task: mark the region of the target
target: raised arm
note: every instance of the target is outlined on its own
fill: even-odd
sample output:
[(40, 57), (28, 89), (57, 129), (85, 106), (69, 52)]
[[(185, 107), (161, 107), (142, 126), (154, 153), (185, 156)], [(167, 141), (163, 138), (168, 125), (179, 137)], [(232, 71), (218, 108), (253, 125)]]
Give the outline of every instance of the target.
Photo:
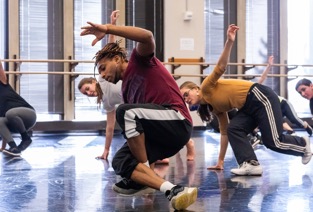
[[(117, 20), (119, 17), (119, 10), (116, 10), (112, 12), (110, 18), (111, 19), (111, 23), (112, 25), (116, 25)], [(115, 36), (116, 35), (110, 34), (109, 35), (108, 42), (109, 42), (111, 43), (116, 41)]]
[(104, 25), (92, 23), (93, 22), (87, 22), (89, 25), (81, 27), (82, 31), (80, 35), (82, 36), (89, 35), (94, 35), (96, 38), (93, 40), (92, 45), (93, 46), (99, 41), (107, 34), (110, 34), (126, 38), (137, 42), (136, 51), (142, 56), (148, 56), (154, 53), (155, 49), (155, 41), (152, 32), (148, 30), (142, 28), (130, 26), (118, 26), (110, 24), (104, 24)]
[(258, 81), (259, 84), (262, 84), (265, 80), (266, 79), (269, 72), (270, 71), (273, 64), (274, 58), (274, 56), (269, 56), (268, 60), (268, 64), (262, 74), (259, 80)]
[(227, 66), (229, 59), (232, 47), (236, 37), (236, 33), (239, 28), (239, 27), (233, 24), (230, 24), (227, 31), (227, 39), (225, 43), (223, 52), (222, 53), (219, 58), (218, 63), (217, 61), (217, 66), (219, 66), (221, 70), (225, 70)]
[(1, 61), (0, 64), (0, 80), (3, 84), (7, 84), (7, 77), (4, 70)]
[(219, 78), (223, 75), (226, 69), (229, 59), (232, 47), (236, 37), (236, 33), (239, 28), (239, 27), (233, 24), (232, 24), (228, 26), (227, 35), (227, 39), (225, 43), (224, 48), (214, 69), (212, 73), (205, 78), (201, 85), (201, 90), (203, 94), (208, 93), (212, 86), (214, 86)]

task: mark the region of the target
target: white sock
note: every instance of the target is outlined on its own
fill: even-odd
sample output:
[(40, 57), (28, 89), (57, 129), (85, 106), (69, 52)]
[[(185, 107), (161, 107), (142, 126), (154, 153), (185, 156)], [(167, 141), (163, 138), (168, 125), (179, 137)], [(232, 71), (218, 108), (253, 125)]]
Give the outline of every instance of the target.
[(150, 168), (149, 161), (148, 160), (144, 163), (143, 164)]
[(160, 188), (160, 191), (164, 193), (168, 190), (170, 190), (174, 187), (176, 186), (168, 181), (166, 181), (163, 183), (162, 184)]

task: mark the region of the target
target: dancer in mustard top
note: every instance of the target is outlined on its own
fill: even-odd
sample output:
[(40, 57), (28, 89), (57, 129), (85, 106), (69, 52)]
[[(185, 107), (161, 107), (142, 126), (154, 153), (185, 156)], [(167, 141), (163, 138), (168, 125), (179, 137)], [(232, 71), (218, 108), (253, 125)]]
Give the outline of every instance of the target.
[[(203, 121), (210, 121), (213, 112), (218, 118), (221, 135), (221, 141), (219, 157), (216, 167), (222, 167), (223, 165), (226, 152), (229, 140), (239, 167), (231, 170), (232, 173), (238, 175), (262, 175), (263, 171), (261, 166), (258, 161), (255, 153), (248, 139), (247, 135), (253, 131), (256, 127), (259, 127), (263, 140), (263, 144), (268, 148), (277, 152), (302, 157), (302, 163), (306, 164), (311, 160), (312, 154), (310, 146), (310, 141), (307, 136), (303, 137), (287, 135), (283, 134), (283, 120), (279, 100), (276, 93), (268, 87), (260, 84), (244, 80), (234, 79), (220, 79), (225, 71), (229, 58), (230, 53), (236, 36), (236, 32), (239, 28), (234, 25), (230, 25), (228, 29), (226, 42), (222, 53), (212, 73), (206, 77), (200, 87), (191, 82), (185, 82), (179, 87), (187, 105), (199, 105), (198, 113)], [(239, 110), (231, 121), (228, 120), (227, 112), (235, 108)]]

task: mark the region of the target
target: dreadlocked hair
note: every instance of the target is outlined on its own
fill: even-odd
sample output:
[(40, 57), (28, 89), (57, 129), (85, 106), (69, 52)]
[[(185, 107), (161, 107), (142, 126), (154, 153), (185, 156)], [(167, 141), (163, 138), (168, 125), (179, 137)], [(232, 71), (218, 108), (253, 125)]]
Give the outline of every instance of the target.
[(120, 46), (121, 40), (118, 41), (106, 44), (103, 48), (96, 53), (94, 57), (96, 59), (95, 62), (95, 67), (97, 66), (98, 62), (104, 58), (111, 59), (115, 56), (117, 55), (121, 57), (124, 61), (128, 62), (127, 57), (127, 53), (125, 48), (121, 47)]
[(211, 111), (212, 106), (208, 104), (200, 104), (198, 108), (197, 112), (203, 122), (205, 122), (210, 123), (213, 119), (213, 115)]

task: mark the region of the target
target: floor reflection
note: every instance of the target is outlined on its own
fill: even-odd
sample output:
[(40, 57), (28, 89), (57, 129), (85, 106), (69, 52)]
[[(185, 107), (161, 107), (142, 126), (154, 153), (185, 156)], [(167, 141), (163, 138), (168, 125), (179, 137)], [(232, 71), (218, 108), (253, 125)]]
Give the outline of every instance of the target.
[[(22, 158), (11, 158), (1, 154), (0, 183), (0, 212), (15, 211), (126, 211), (173, 211), (163, 193), (158, 191), (149, 195), (133, 197), (122, 197), (113, 192), (111, 188), (120, 178), (114, 174), (111, 164), (112, 156), (125, 141), (118, 132), (114, 140), (111, 152), (108, 161), (94, 159), (103, 149), (103, 136), (85, 135), (68, 136), (58, 135), (49, 136), (35, 135), (33, 145), (23, 153)], [(219, 147), (219, 135), (212, 132), (195, 130), (191, 138), (195, 141), (196, 153), (195, 161), (186, 161), (186, 148), (171, 158), (168, 165), (156, 165), (155, 170), (157, 174), (174, 183), (179, 184), (199, 187), (198, 201), (187, 209), (190, 211), (313, 211), (313, 190), (312, 186), (313, 172), (313, 161), (306, 165), (302, 165), (301, 158), (279, 154), (260, 146), (255, 150), (264, 171), (263, 177), (255, 177), (235, 176), (230, 173), (230, 169), (237, 166), (231, 148), (227, 152), (223, 171), (207, 171), (207, 167), (216, 163)], [(300, 130), (299, 135), (306, 134)]]

